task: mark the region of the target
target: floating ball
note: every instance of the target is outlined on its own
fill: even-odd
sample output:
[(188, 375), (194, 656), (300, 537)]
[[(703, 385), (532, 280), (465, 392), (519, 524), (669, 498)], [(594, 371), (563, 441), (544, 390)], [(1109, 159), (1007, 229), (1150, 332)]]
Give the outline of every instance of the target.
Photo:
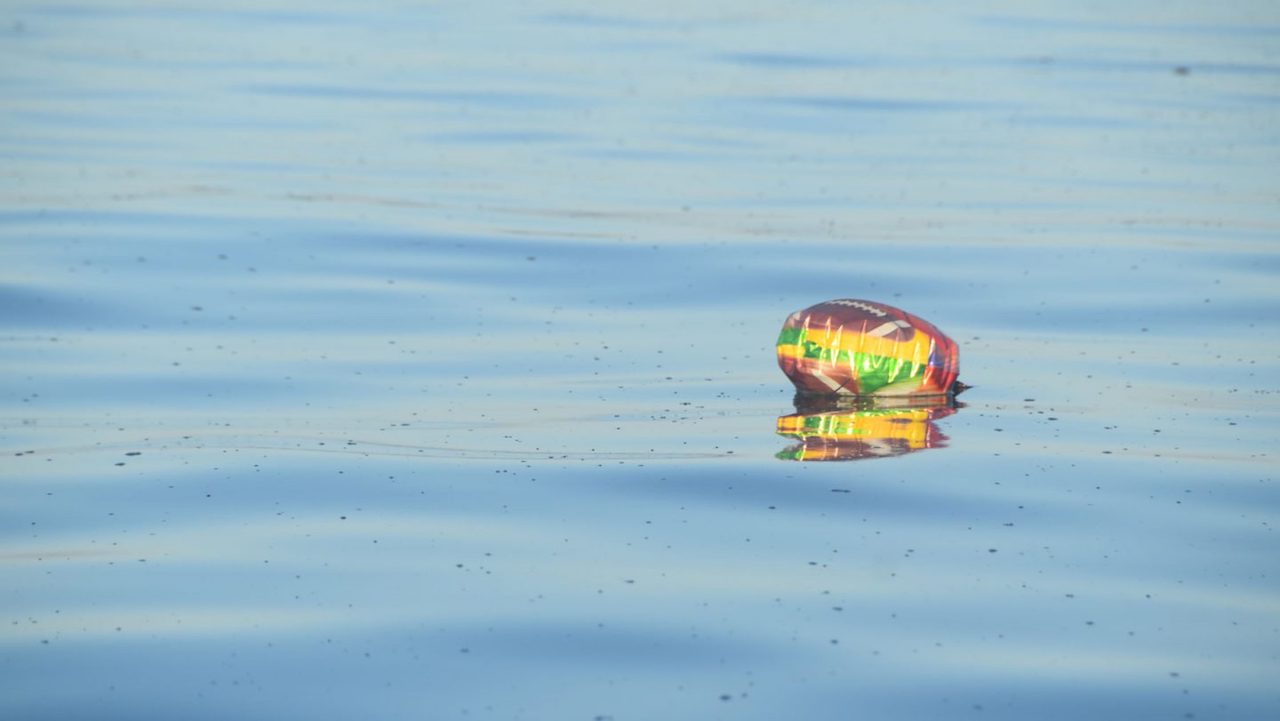
[(958, 345), (929, 322), (897, 308), (873, 301), (837, 298), (793, 313), (787, 319), (776, 342), (779, 366), (802, 395), (873, 396), (946, 396), (964, 388), (956, 380), (959, 368)]

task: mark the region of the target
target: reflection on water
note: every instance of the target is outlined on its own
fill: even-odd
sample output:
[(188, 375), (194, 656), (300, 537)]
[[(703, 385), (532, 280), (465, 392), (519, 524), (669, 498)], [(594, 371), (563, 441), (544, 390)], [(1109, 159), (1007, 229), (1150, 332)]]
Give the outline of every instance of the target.
[(795, 401), (796, 413), (777, 418), (777, 433), (800, 441), (777, 453), (777, 458), (784, 460), (815, 461), (845, 461), (898, 456), (925, 449), (945, 447), (949, 439), (939, 429), (934, 421), (954, 414), (962, 406), (951, 395), (922, 399), (886, 397), (848, 398), (797, 395)]

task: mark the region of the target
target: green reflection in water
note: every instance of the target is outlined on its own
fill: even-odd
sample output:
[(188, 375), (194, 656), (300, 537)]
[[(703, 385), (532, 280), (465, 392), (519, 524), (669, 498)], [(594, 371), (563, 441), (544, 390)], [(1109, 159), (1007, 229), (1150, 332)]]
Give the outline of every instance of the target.
[(962, 406), (951, 395), (926, 398), (860, 398), (822, 397), (798, 395), (795, 401), (796, 412), (777, 418), (777, 434), (800, 441), (775, 454), (778, 459), (805, 461), (844, 461), (897, 456), (925, 449), (945, 447), (949, 439), (939, 429), (935, 421), (953, 414)]

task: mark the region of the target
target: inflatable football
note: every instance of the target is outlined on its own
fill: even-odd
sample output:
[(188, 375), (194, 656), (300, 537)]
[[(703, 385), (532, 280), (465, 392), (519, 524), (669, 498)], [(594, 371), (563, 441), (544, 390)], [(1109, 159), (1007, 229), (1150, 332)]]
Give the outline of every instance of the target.
[(777, 341), (778, 364), (801, 394), (853, 396), (946, 396), (964, 388), (955, 381), (959, 370), (958, 345), (928, 321), (894, 307), (871, 301), (852, 299), (838, 299), (824, 302), (794, 313), (787, 318)]

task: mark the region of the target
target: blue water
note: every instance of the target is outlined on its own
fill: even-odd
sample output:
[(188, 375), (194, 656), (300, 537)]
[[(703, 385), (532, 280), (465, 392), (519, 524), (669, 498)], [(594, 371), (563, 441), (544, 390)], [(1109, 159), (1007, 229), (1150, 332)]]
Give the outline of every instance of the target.
[[(1277, 576), (1280, 313), (1280, 11), (1268, 3), (1139, 2), (1107, 9), (1064, 3), (487, 4), (483, 7), (320, 3), (126, 4), (13, 4), (0, 11), (0, 719), (848, 719), (1272, 719), (1280, 716), (1280, 581)], [(837, 296), (879, 299), (927, 318), (960, 342), (964, 408), (932, 422), (945, 442), (893, 457), (826, 463), (779, 460), (794, 441), (775, 434), (777, 417), (796, 412), (772, 345), (788, 313)]]

